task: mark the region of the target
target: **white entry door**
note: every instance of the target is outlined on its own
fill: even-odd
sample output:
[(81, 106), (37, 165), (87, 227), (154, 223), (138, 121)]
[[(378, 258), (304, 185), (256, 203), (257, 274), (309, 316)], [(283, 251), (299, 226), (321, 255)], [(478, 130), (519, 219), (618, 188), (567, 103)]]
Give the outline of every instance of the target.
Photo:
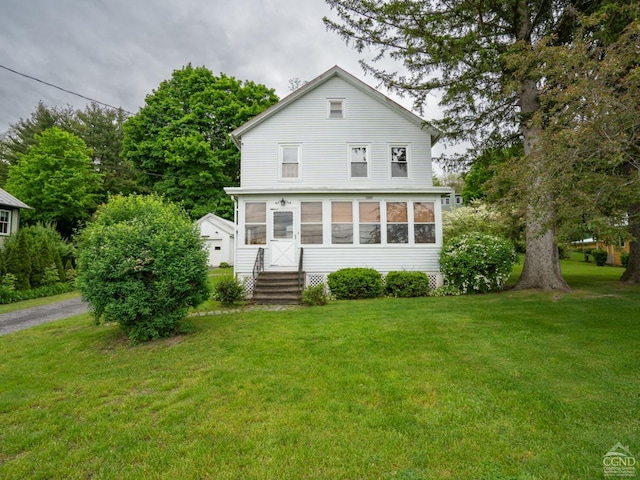
[(271, 247), (271, 266), (290, 267), (296, 266), (296, 236), (294, 232), (295, 212), (290, 209), (285, 209), (281, 210), (276, 210), (272, 212), (272, 223), (270, 239)]

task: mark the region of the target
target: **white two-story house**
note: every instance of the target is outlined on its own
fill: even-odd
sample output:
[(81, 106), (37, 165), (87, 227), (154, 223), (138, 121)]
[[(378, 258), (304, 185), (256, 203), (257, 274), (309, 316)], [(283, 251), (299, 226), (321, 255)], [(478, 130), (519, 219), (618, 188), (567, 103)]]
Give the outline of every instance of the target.
[(348, 73), (336, 66), (303, 86), (273, 106), (232, 132), (231, 136), (241, 151), (241, 186), (224, 189), (236, 202), (236, 241), (234, 265), (237, 276), (252, 289), (255, 267), (269, 271), (305, 271), (305, 285), (324, 283), (328, 274), (343, 267), (371, 267), (384, 274), (396, 270), (422, 271), (430, 275), (432, 287), (441, 283), (438, 260), (442, 242), (441, 217), (441, 196), (451, 194), (451, 188), (433, 186), (431, 148), (441, 134), (422, 119)]

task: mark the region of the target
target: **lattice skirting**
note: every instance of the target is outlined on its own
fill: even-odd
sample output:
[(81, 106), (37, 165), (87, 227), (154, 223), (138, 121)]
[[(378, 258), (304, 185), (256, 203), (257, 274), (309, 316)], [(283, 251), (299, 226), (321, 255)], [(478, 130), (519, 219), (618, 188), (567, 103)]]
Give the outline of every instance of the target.
[(314, 287), (320, 285), (326, 285), (327, 281), (327, 275), (325, 274), (311, 274), (307, 273), (306, 278), (305, 287)]
[(250, 298), (253, 294), (254, 289), (255, 285), (255, 281), (252, 275), (248, 275), (244, 276), (242, 275), (238, 275), (238, 280), (242, 282), (244, 285), (245, 291), (245, 295)]
[[(305, 287), (312, 287), (320, 285), (327, 285), (327, 279), (328, 273), (306, 273), (305, 278)], [(239, 274), (238, 279), (244, 284), (246, 297), (252, 297), (255, 285), (255, 281), (252, 275), (245, 275)], [(428, 273), (430, 289), (434, 289), (443, 285), (443, 279), (442, 274), (436, 273)], [(383, 282), (385, 278), (383, 275)]]
[[(306, 278), (305, 287), (313, 287), (318, 285), (327, 284), (327, 278), (328, 274), (307, 273)], [(438, 273), (427, 273), (429, 280), (429, 288), (434, 289), (443, 285), (443, 279), (442, 274)], [(385, 280), (385, 276), (383, 274), (383, 281)]]

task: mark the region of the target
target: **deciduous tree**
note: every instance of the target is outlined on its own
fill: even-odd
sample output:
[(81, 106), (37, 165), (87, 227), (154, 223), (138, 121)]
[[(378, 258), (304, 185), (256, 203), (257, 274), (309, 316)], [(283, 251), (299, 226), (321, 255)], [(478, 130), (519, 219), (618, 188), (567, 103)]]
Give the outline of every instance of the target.
[(230, 199), (224, 192), (223, 187), (237, 184), (239, 180), (239, 153), (229, 137), (230, 132), (277, 101), (274, 91), (262, 85), (247, 81), (243, 82), (222, 74), (215, 76), (208, 68), (187, 66), (174, 72), (170, 79), (162, 82), (154, 92), (147, 96), (144, 107), (125, 123), (124, 156), (143, 172), (144, 183), (154, 191), (165, 195), (170, 199), (181, 202), (194, 219), (210, 212), (229, 218), (233, 215)]
[(22, 215), (26, 221), (47, 223), (54, 222), (62, 235), (68, 237), (81, 222), (87, 219), (96, 207), (96, 201), (101, 184), (100, 176), (94, 171), (90, 156), (90, 151), (80, 138), (57, 127), (53, 127), (36, 136), (36, 143), (29, 148), (26, 154), (19, 155), (17, 163), (9, 167), (9, 173), (5, 189), (33, 208), (33, 210), (23, 210)]

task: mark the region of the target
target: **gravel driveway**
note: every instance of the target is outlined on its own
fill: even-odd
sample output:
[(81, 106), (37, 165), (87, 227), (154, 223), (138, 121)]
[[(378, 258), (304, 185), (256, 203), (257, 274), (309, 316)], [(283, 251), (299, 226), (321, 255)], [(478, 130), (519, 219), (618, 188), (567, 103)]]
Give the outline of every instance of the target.
[(37, 325), (82, 314), (88, 311), (88, 306), (80, 297), (37, 307), (25, 309), (3, 314), (0, 314), (0, 335), (2, 335), (24, 329)]

